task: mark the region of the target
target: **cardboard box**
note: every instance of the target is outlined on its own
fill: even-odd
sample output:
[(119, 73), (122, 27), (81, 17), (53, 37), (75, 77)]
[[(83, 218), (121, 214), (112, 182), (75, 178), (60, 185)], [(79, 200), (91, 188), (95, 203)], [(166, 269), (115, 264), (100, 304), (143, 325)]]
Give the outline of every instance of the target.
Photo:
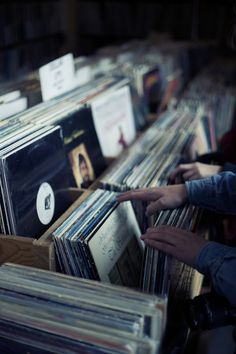
[(65, 191), (65, 198), (69, 198), (71, 205), (41, 237), (37, 239), (33, 237), (32, 238), (26, 237), (0, 234), (0, 265), (7, 262), (29, 266), (47, 270), (56, 271), (57, 269), (57, 263), (54, 245), (51, 234), (67, 217), (75, 209), (92, 193), (92, 190), (81, 190), (74, 188)]

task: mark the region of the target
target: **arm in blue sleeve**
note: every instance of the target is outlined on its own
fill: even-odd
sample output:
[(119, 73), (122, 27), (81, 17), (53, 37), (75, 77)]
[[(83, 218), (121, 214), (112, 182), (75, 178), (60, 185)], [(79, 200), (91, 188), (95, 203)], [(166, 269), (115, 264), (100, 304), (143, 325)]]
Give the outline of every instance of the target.
[(201, 250), (196, 261), (196, 265), (195, 266), (198, 271), (210, 277), (212, 281), (214, 288), (219, 294), (223, 296), (234, 306), (236, 306), (236, 248), (227, 246), (214, 242), (208, 242)]
[(223, 170), (221, 171), (229, 171), (235, 173), (236, 173), (236, 164), (230, 163), (231, 162), (226, 162), (223, 166)]
[(188, 194), (189, 200), (191, 204), (212, 210), (219, 212), (224, 213), (236, 214), (236, 174), (229, 172), (223, 172), (204, 179), (202, 179), (185, 182)]

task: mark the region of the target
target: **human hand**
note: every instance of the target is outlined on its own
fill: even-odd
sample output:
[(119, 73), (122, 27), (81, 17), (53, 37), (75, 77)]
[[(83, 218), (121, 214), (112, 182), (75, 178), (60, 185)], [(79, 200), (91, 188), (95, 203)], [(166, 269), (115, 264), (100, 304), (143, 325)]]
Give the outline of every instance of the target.
[(172, 181), (174, 181), (178, 174), (181, 173), (184, 180), (191, 180), (205, 178), (213, 175), (218, 173), (222, 170), (222, 166), (218, 165), (214, 165), (206, 164), (198, 162), (194, 162), (194, 163), (185, 164), (181, 164), (170, 173), (169, 178)]
[(207, 241), (196, 234), (192, 232), (188, 231), (175, 227), (167, 225), (163, 225), (156, 227), (147, 229), (146, 233), (141, 236), (141, 238), (145, 244), (159, 250), (167, 253), (171, 255), (181, 261), (195, 268), (197, 258), (199, 253), (201, 249), (208, 241)]
[(146, 214), (151, 215), (162, 210), (167, 209), (173, 209), (178, 207), (185, 203), (188, 199), (187, 190), (184, 184), (180, 184), (178, 185), (168, 186), (140, 189), (133, 190), (119, 194), (116, 199), (120, 202), (131, 200), (139, 200), (146, 201), (150, 202), (146, 210)]

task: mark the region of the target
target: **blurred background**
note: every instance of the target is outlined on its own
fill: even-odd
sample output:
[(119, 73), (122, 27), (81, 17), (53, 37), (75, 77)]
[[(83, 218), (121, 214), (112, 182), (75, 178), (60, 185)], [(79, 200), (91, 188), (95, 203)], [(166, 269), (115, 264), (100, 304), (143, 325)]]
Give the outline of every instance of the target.
[(170, 1), (109, 1), (99, 0), (95, 1), (69, 0), (31, 1), (0, 1), (0, 79), (5, 80), (16, 77), (36, 68), (68, 52), (72, 52), (75, 57), (94, 54), (99, 48), (109, 45), (119, 45), (133, 39), (144, 39), (153, 32), (172, 34), (172, 39), (193, 41), (200, 40), (216, 40), (224, 51), (235, 45), (234, 30), (236, 14), (235, 9), (235, 2), (231, 0), (213, 1), (194, 0)]

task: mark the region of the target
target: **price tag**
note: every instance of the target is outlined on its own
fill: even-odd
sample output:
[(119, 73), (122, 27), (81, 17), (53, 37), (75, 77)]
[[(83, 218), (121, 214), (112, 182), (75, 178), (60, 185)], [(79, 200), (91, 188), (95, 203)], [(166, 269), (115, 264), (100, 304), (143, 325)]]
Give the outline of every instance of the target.
[(42, 93), (43, 101), (46, 101), (59, 96), (71, 90), (75, 87), (75, 77), (74, 62), (73, 55), (70, 53), (64, 56), (53, 61), (43, 66), (39, 69), (39, 73)]

